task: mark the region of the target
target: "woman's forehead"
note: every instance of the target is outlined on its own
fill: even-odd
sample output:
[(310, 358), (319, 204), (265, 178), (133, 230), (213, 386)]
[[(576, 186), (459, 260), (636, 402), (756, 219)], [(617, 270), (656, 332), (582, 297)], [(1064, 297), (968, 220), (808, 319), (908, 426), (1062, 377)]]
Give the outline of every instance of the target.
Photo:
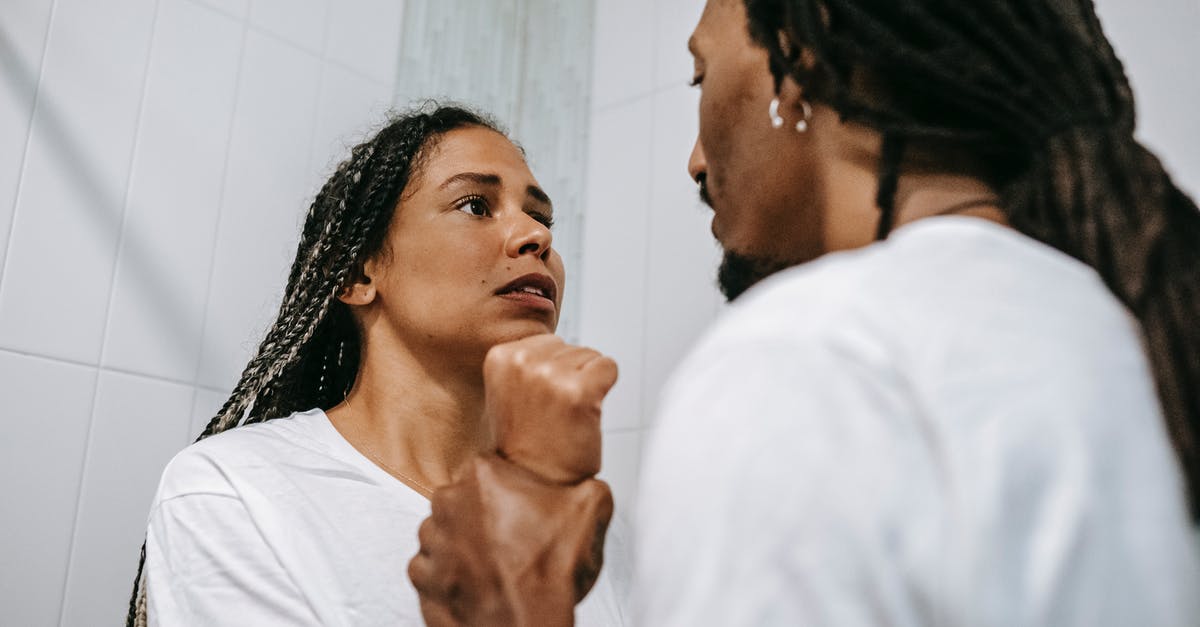
[(484, 127), (468, 127), (447, 132), (437, 143), (436, 148), (423, 166), (429, 181), (437, 184), (458, 172), (487, 170), (496, 172), (506, 179), (512, 176), (523, 176), (522, 180), (514, 183), (524, 183), (526, 178), (533, 178), (523, 154), (515, 144), (502, 134)]

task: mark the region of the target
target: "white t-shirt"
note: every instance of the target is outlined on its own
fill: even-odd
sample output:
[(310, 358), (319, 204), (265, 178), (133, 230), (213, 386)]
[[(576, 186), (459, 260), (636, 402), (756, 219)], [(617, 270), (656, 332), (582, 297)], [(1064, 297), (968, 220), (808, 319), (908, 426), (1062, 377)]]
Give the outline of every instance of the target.
[[(407, 576), (407, 565), (418, 550), (417, 527), (430, 513), (429, 501), (370, 462), (341, 437), (321, 410), (314, 410), (235, 429), (203, 440), (179, 453), (165, 469), (150, 515), (146, 549), (147, 600), (151, 625), (249, 625), (395, 626), (423, 624), (416, 593)], [(611, 532), (605, 567), (593, 590), (575, 612), (580, 625), (604, 626), (623, 625), (630, 574), (618, 529)]]
[(1014, 231), (966, 216), (924, 219), (898, 230), (886, 242), (824, 258), (778, 274), (747, 293), (713, 327), (671, 379), (645, 452), (635, 531), (635, 608), (639, 624), (658, 627), (710, 625), (901, 626), (1081, 626), (1195, 627), (1200, 624), (1200, 557), (1186, 512), (1182, 477), (1162, 420), (1138, 326), (1090, 268)]

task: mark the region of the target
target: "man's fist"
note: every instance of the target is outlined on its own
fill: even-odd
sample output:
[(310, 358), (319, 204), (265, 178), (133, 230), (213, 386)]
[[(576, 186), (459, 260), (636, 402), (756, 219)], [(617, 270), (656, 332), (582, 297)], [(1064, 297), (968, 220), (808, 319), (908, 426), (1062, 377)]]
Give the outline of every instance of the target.
[(614, 361), (591, 349), (569, 345), (554, 335), (539, 335), (493, 347), (486, 356), (483, 368), (486, 395), (485, 416), (490, 422), (497, 454), (553, 482), (569, 485), (590, 478), (599, 471), (601, 462), (601, 402), (617, 379), (617, 367)]
[(470, 462), (455, 482), (436, 491), (432, 499), (432, 515), (419, 527), (420, 553), (409, 563), (409, 576), (420, 595), (423, 616), (430, 627), (477, 626), (561, 627), (573, 625), (575, 604), (585, 596), (595, 582), (602, 566), (604, 537), (614, 508), (608, 485), (591, 479), (572, 485), (555, 484), (494, 455), (479, 455)]

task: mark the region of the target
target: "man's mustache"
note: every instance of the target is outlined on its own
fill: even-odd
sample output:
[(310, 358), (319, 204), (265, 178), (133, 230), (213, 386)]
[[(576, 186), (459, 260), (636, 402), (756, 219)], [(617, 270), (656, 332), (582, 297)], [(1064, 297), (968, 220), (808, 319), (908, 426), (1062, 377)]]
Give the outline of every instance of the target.
[(698, 185), (698, 192), (701, 202), (710, 208), (712, 208), (712, 201), (708, 191), (706, 174), (702, 173), (695, 178)]

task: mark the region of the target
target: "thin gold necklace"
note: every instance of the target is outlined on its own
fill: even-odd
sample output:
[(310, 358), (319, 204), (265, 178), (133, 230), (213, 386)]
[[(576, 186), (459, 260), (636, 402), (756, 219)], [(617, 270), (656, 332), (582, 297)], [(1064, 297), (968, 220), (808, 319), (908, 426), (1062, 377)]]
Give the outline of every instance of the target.
[[(367, 456), (371, 461), (397, 479), (421, 493), (428, 498), (432, 496), (433, 490), (423, 484), (412, 477), (394, 468), (390, 465), (383, 461), (366, 439), (361, 438), (362, 433), (355, 429), (356, 435), (359, 441), (358, 445), (351, 443), (354, 447)], [(353, 409), (347, 396), (345, 400), (347, 407), (353, 415)]]

